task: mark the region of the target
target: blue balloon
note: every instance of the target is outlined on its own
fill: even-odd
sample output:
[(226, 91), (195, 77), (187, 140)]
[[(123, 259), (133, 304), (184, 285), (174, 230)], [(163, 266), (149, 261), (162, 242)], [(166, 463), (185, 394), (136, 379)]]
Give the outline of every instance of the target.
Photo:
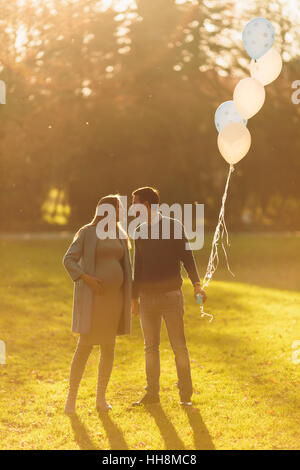
[(247, 125), (247, 120), (243, 119), (242, 118), (239, 114), (235, 106), (234, 101), (230, 100), (232, 101), (227, 101), (221, 104), (217, 109), (215, 113), (215, 117), (214, 118), (216, 127), (219, 133), (221, 129), (231, 122), (240, 122), (245, 125)]
[(253, 19), (247, 23), (243, 31), (242, 36), (243, 43), (246, 50), (248, 54), (251, 58), (256, 60), (263, 56), (269, 49), (273, 46), (275, 38), (275, 33), (274, 28), (271, 22), (265, 18), (259, 17)]

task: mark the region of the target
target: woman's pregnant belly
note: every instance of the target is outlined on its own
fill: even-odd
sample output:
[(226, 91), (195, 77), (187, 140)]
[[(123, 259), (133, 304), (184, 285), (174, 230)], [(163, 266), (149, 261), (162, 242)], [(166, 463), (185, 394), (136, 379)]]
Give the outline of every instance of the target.
[(117, 259), (113, 258), (101, 258), (97, 260), (96, 266), (95, 275), (98, 279), (103, 281), (103, 286), (104, 294), (106, 290), (113, 290), (120, 289), (123, 283), (124, 277), (123, 269), (120, 263)]

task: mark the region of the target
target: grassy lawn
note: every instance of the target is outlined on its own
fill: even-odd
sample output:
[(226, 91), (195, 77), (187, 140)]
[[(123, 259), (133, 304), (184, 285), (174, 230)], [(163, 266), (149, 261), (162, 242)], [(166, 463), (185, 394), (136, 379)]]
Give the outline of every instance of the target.
[[(60, 263), (68, 241), (22, 241), (0, 240), (1, 277), (0, 298), (0, 338), (7, 343), (7, 365), (0, 365), (0, 449), (9, 449), (291, 449), (300, 448), (300, 366), (292, 363), (292, 342), (300, 339), (300, 237), (295, 235), (237, 235), (231, 235), (231, 246), (228, 251), (231, 268), (236, 275), (235, 279), (221, 266), (209, 288), (206, 310), (216, 315), (212, 323), (200, 318), (199, 308), (193, 299), (191, 285), (186, 280), (184, 285), (186, 308), (186, 333), (190, 352), (195, 393), (193, 410), (185, 411), (179, 406), (174, 362), (164, 327), (161, 348), (162, 377), (161, 382), (161, 407), (131, 408), (130, 404), (141, 396), (145, 384), (143, 342), (138, 319), (134, 319), (131, 337), (118, 338), (115, 365), (107, 396), (114, 409), (108, 416), (99, 417), (94, 408), (98, 352), (95, 346), (82, 382), (77, 406), (78, 414), (73, 420), (63, 414), (63, 409), (67, 390), (69, 367), (77, 338), (70, 331), (72, 296), (72, 283)], [(203, 276), (207, 264), (211, 238), (207, 237), (205, 247), (197, 257), (200, 271)]]

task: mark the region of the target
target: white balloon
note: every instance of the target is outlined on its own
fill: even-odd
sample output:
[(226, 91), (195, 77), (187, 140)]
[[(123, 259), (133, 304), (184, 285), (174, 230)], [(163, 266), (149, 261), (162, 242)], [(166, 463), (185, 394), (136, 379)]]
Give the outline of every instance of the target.
[(264, 86), (269, 84), (275, 80), (279, 75), (281, 71), (282, 67), (282, 60), (280, 54), (272, 47), (268, 52), (256, 61), (252, 59), (250, 63), (250, 70), (251, 76), (261, 82)]
[(250, 77), (243, 79), (236, 85), (233, 96), (233, 100), (235, 104), (237, 110), (240, 115), (244, 119), (248, 119), (255, 115), (259, 111), (263, 105), (265, 100), (265, 91), (264, 87), (261, 82), (254, 78)]
[(219, 150), (224, 159), (230, 164), (234, 164), (241, 160), (248, 152), (250, 148), (251, 142), (251, 136), (248, 128), (239, 122), (227, 124), (220, 132), (218, 136), (218, 141), (217, 141)]

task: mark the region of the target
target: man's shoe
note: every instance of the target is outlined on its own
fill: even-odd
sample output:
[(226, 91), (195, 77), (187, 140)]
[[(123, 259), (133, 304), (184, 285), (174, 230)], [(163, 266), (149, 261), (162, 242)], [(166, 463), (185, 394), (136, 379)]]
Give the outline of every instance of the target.
[(151, 395), (147, 393), (142, 399), (138, 401), (133, 403), (132, 406), (134, 406), (147, 405), (160, 403), (160, 400), (159, 395)]

